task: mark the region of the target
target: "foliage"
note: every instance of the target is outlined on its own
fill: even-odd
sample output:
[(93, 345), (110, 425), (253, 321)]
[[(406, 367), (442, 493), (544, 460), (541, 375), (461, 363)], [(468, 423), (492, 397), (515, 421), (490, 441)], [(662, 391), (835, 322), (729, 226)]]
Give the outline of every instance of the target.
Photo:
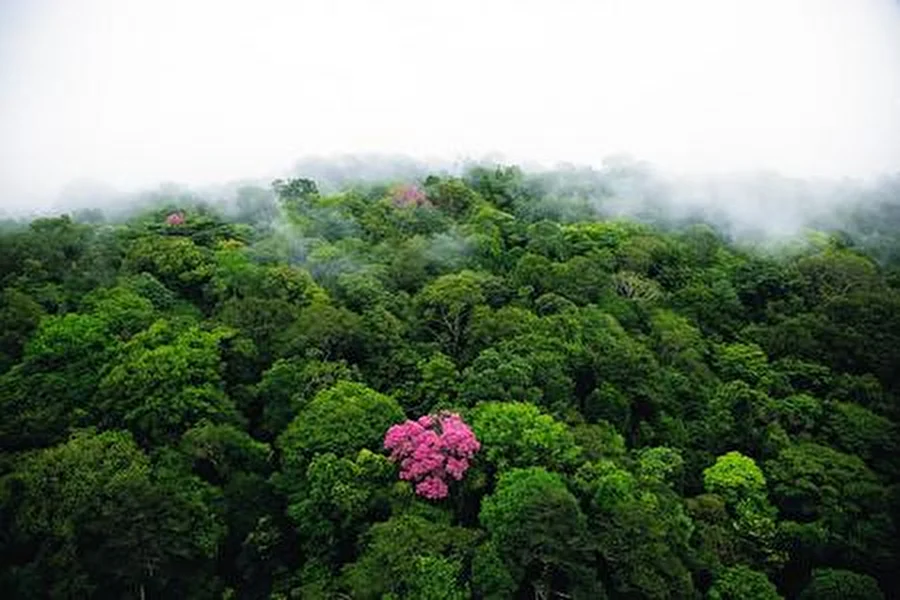
[(877, 583), (872, 577), (850, 571), (838, 569), (815, 569), (810, 582), (800, 595), (801, 600), (883, 600), (884, 596)]
[(693, 528), (693, 524), (673, 492), (652, 478), (642, 480), (629, 471), (608, 460), (584, 464), (575, 475), (575, 484), (586, 507), (588, 526), (604, 564), (609, 587), (614, 594), (631, 595), (650, 598), (689, 597), (694, 593), (694, 587), (686, 563), (689, 556), (688, 543)]
[(481, 279), (475, 272), (463, 271), (458, 274), (444, 275), (426, 286), (420, 293), (417, 298), (423, 318), (433, 331), (434, 338), (438, 340), (451, 356), (455, 356), (460, 350), (464, 341), (472, 310), (484, 301), (484, 295), (481, 286)]
[(744, 566), (728, 568), (718, 577), (709, 592), (708, 597), (712, 600), (779, 600), (783, 597), (778, 593), (774, 584), (769, 581), (763, 573), (754, 571)]
[[(163, 190), (136, 207), (6, 223), (0, 228), (0, 596), (4, 598), (491, 598), (883, 598), (900, 589), (900, 553), (896, 545), (900, 467), (900, 224), (896, 181), (873, 183), (871, 196), (844, 203), (841, 232), (826, 228), (777, 244), (722, 227), (714, 214), (666, 213), (665, 194), (639, 166), (613, 162), (599, 171), (531, 174), (507, 165), (479, 165), (461, 172), (326, 188), (299, 172), (266, 188), (242, 184), (227, 201)], [(626, 189), (643, 197), (640, 210), (615, 195)]]
[(192, 577), (209, 569), (225, 530), (215, 510), (216, 491), (188, 475), (170, 471), (163, 465), (153, 466), (127, 433), (111, 431), (100, 434), (80, 433), (64, 444), (43, 450), (27, 459), (3, 484), (4, 503), (11, 507), (12, 531), (23, 548), (31, 548), (33, 562), (13, 568), (10, 585), (30, 586), (40, 582), (38, 589), (17, 586), (16, 596), (30, 597), (42, 589), (53, 596), (133, 596), (140, 589), (155, 594), (184, 594), (193, 588)]
[(284, 475), (302, 475), (310, 461), (318, 454), (332, 453), (340, 457), (352, 457), (363, 449), (376, 450), (380, 448), (384, 432), (392, 425), (402, 420), (404, 414), (395, 400), (358, 383), (342, 381), (329, 388), (318, 393), (291, 422), (286, 431), (277, 439), (277, 445), (282, 453)]
[(520, 586), (527, 583), (534, 587), (536, 594), (549, 594), (559, 587), (565, 592), (586, 595), (595, 587), (590, 570), (586, 568), (585, 561), (589, 553), (589, 546), (583, 536), (586, 522), (575, 498), (558, 475), (537, 467), (514, 469), (501, 475), (495, 492), (483, 500), (480, 519), (504, 563)]
[(550, 415), (544, 414), (533, 404), (513, 402), (487, 402), (479, 405), (473, 410), (472, 427), (484, 446), (484, 460), (498, 470), (503, 471), (516, 467), (543, 466), (549, 469), (566, 469), (578, 463), (579, 449), (572, 434), (564, 424), (553, 419)]
[(195, 326), (184, 329), (178, 324), (160, 320), (125, 344), (110, 365), (98, 388), (97, 401), (98, 421), (110, 427), (129, 428), (140, 440), (152, 443), (175, 439), (184, 431), (204, 419), (214, 422), (234, 422), (236, 418), (235, 406), (225, 393), (220, 375), (221, 358), (220, 343), (229, 333), (225, 331), (206, 332)]
[(753, 498), (765, 493), (766, 482), (763, 473), (752, 459), (744, 456), (737, 452), (730, 452), (717, 458), (715, 464), (704, 471), (704, 486), (707, 492), (721, 495), (728, 503), (735, 505), (745, 498)]
[(416, 595), (429, 590), (437, 598), (454, 598), (452, 591), (454, 587), (458, 588), (457, 577), (460, 572), (459, 562), (473, 539), (472, 531), (434, 523), (418, 516), (399, 516), (373, 526), (366, 536), (365, 548), (359, 560), (349, 565), (345, 571), (345, 579), (354, 596), (360, 598), (381, 598), (385, 594), (393, 594), (400, 598), (411, 598), (428, 597)]

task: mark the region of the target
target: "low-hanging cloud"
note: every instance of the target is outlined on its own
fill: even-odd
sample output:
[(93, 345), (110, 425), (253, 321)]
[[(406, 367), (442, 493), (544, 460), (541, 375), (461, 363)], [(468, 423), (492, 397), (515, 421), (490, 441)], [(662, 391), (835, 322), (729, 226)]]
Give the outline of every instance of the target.
[[(507, 0), (450, 2), (331, 0), (225, 3), (202, 0), (119, 2), (115, 0), (9, 0), (0, 6), (0, 206), (7, 210), (53, 206), (54, 201), (122, 203), (138, 191), (170, 181), (199, 187), (242, 179), (258, 183), (296, 172), (297, 159), (309, 156), (298, 170), (338, 185), (360, 178), (417, 176), (424, 166), (450, 171), (469, 158), (501, 153), (507, 161), (549, 166), (562, 161), (599, 167), (609, 155), (625, 153), (645, 159), (680, 185), (668, 188), (671, 202), (686, 211), (730, 198), (730, 205), (717, 207), (748, 228), (761, 227), (780, 197), (743, 173), (769, 170), (789, 179), (869, 177), (900, 170), (900, 8), (894, 0), (684, 0)], [(808, 181), (770, 227), (794, 229), (833, 200), (819, 202), (833, 192), (810, 191)], [(395, 157), (374, 169), (372, 155)]]

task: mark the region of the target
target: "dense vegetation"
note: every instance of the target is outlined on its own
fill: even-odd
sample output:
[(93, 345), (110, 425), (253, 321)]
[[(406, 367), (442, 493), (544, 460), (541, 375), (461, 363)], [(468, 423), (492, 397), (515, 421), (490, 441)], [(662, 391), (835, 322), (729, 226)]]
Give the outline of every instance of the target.
[[(743, 244), (711, 225), (644, 214), (643, 220), (607, 219), (601, 205), (569, 193), (565, 202), (515, 169), (501, 166), (395, 185), (368, 184), (325, 194), (308, 178), (275, 182), (272, 193), (247, 187), (227, 209), (185, 198), (168, 199), (124, 221), (91, 211), (6, 226), (0, 238), (0, 596), (7, 598), (565, 598), (862, 599), (896, 597), (898, 564), (900, 372), (900, 279), (895, 274), (900, 220), (861, 212), (852, 218), (869, 237), (822, 231), (775, 246)], [(383, 447), (390, 426), (445, 410), (458, 413), (481, 446), (446, 498), (421, 498)]]

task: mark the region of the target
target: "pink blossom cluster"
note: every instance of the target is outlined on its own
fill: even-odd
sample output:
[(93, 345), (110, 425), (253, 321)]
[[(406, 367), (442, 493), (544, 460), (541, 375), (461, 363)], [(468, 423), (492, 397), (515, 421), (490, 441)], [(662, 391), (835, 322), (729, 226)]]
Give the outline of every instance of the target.
[(393, 197), (394, 203), (399, 206), (411, 206), (409, 205), (421, 206), (428, 203), (427, 197), (424, 191), (416, 185), (403, 185), (398, 187), (394, 190)]
[(391, 452), (391, 460), (400, 463), (400, 479), (414, 482), (416, 493), (430, 499), (445, 498), (449, 493), (448, 479), (461, 480), (469, 466), (469, 462), (480, 448), (480, 444), (471, 430), (456, 413), (442, 413), (438, 415), (426, 415), (415, 421), (408, 420), (404, 423), (392, 426), (385, 435), (384, 447)]
[(166, 219), (166, 223), (171, 226), (174, 226), (183, 224), (185, 220), (183, 213), (179, 212), (176, 212), (169, 215)]

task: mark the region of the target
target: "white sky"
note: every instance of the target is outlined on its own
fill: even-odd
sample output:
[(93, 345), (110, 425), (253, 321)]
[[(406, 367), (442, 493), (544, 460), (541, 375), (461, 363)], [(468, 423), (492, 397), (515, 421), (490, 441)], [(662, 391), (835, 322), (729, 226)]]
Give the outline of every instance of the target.
[(54, 193), (72, 180), (95, 179), (122, 188), (172, 181), (203, 183), (278, 173), (304, 155), (380, 152), (449, 159), (498, 152), (513, 161), (599, 163), (608, 154), (626, 152), (673, 171), (708, 172), (769, 168), (795, 175), (856, 176), (900, 169), (900, 4), (895, 0), (251, 0), (0, 0), (0, 208)]

